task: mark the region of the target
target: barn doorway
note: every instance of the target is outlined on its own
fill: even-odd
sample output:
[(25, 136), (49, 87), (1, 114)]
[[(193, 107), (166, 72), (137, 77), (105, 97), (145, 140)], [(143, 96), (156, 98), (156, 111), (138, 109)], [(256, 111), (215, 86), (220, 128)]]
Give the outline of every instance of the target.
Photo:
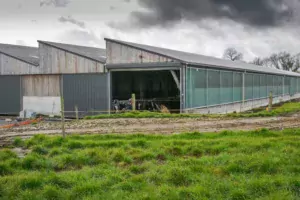
[(161, 106), (165, 107), (171, 112), (175, 113), (180, 111), (180, 70), (161, 70), (157, 71), (115, 71), (111, 72), (111, 83), (112, 87), (111, 93), (111, 97), (113, 101), (112, 105), (114, 106), (116, 101), (125, 102), (130, 99), (132, 94), (135, 94), (136, 98), (136, 110), (153, 110), (157, 106), (161, 108)]

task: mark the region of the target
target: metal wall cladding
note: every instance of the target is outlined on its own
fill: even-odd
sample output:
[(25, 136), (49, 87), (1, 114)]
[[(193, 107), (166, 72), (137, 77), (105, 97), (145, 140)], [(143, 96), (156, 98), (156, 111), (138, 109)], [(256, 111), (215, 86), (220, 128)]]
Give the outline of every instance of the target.
[(19, 76), (0, 76), (0, 114), (10, 115), (14, 115), (18, 114), (21, 110), (21, 77)]
[(22, 79), (23, 96), (46, 97), (55, 97), (60, 96), (60, 75), (26, 75), (28, 76), (23, 76)]
[(81, 117), (89, 115), (94, 115), (108, 112), (108, 74), (79, 74), (75, 75), (62, 75), (63, 80), (62, 82), (64, 103), (65, 107), (65, 116), (72, 117), (76, 116), (75, 113), (75, 106), (77, 106), (79, 111), (79, 116)]

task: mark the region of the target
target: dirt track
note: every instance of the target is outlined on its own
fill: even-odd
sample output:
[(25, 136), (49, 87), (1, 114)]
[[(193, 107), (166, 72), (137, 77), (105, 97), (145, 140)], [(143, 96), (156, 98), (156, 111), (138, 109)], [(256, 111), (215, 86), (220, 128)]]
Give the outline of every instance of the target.
[[(169, 134), (183, 132), (190, 132), (194, 131), (205, 132), (216, 132), (224, 130), (251, 130), (260, 128), (279, 129), (300, 127), (300, 117), (296, 116), (291, 117), (280, 117), (264, 118), (230, 119), (226, 120), (222, 119), (113, 119), (91, 120), (83, 120), (78, 122), (74, 121), (66, 123), (66, 132), (70, 134), (90, 134), (94, 133), (98, 134), (119, 133), (125, 134), (130, 133), (148, 133)], [(54, 135), (60, 133), (60, 123), (56, 122), (44, 122), (34, 125), (14, 128), (8, 130), (0, 129), (0, 145), (9, 142), (13, 138), (18, 136), (23, 137), (29, 137), (36, 134), (43, 134)]]

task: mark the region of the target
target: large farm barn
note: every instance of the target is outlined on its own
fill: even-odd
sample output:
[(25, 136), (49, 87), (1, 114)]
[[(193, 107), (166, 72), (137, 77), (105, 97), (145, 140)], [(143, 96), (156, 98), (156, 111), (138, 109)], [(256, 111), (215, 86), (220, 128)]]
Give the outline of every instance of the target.
[(210, 57), (167, 49), (115, 40), (106, 39), (107, 45), (107, 62), (106, 66), (110, 73), (112, 81), (111, 89), (112, 93), (112, 98), (124, 97), (124, 91), (128, 92), (132, 91), (137, 94), (137, 98), (178, 98), (178, 104), (172, 105), (171, 109), (180, 109), (181, 112), (204, 113), (220, 113), (239, 112), (267, 105), (270, 92), (272, 92), (275, 103), (300, 97), (300, 74), (291, 72), (258, 66), (241, 62), (236, 62)]
[[(42, 41), (39, 41), (39, 48), (0, 44), (0, 114), (18, 114), (23, 110), (31, 110), (38, 113), (60, 115), (61, 95), (64, 99), (65, 111), (67, 116), (75, 116), (75, 106), (81, 115), (96, 114), (103, 112), (109, 112), (112, 108), (112, 100), (128, 100), (134, 92), (138, 102), (156, 101), (167, 106), (169, 110), (176, 112), (207, 113), (221, 113), (240, 112), (267, 105), (269, 96), (272, 91), (275, 103), (286, 101), (300, 97), (300, 75), (296, 73), (258, 66), (241, 62), (234, 62), (200, 55), (111, 39), (106, 39), (106, 50), (102, 49)], [(143, 105), (138, 105), (140, 109), (144, 109)]]

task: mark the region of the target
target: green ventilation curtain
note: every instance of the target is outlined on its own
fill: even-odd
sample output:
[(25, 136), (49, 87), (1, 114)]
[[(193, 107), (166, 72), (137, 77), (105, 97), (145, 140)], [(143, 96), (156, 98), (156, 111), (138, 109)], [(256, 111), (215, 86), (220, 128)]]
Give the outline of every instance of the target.
[(267, 82), (266, 75), (259, 75), (260, 77), (260, 98), (264, 98), (268, 96), (267, 91)]
[(286, 95), (290, 94), (290, 77), (284, 77), (284, 85), (285, 83), (284, 90), (284, 94)]
[(246, 74), (245, 77), (245, 98), (246, 100), (250, 100), (253, 99), (253, 75), (251, 74)]
[(207, 70), (208, 76), (208, 105), (217, 105), (221, 103), (220, 98), (220, 71), (214, 70)]
[(233, 75), (234, 83), (233, 94), (234, 98), (233, 100), (234, 102), (238, 102), (243, 100), (243, 74), (238, 72), (234, 72)]
[(271, 91), (275, 97), (284, 94), (293, 94), (300, 93), (300, 78), (292, 77), (285, 77), (277, 75), (269, 75), (254, 73), (244, 73), (245, 80), (243, 80), (243, 72), (236, 72), (221, 70), (217, 70), (198, 68), (192, 68), (188, 67), (186, 71), (186, 108), (195, 108), (230, 103), (243, 101), (243, 83), (245, 86), (245, 100), (249, 100), (269, 97)]
[(258, 74), (253, 74), (253, 99), (259, 99), (260, 97), (260, 75)]
[(233, 72), (231, 72), (221, 71), (221, 103), (229, 103), (234, 102), (234, 98), (233, 87)]

